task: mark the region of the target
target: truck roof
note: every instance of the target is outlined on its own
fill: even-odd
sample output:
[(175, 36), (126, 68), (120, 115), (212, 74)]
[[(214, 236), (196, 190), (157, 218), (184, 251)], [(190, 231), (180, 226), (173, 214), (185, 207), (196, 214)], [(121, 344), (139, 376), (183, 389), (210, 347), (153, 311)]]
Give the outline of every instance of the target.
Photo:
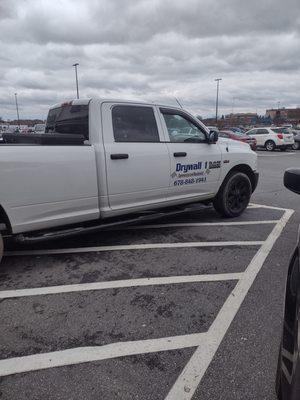
[(100, 103), (109, 102), (128, 103), (135, 104), (156, 105), (154, 106), (166, 107), (180, 110), (182, 109), (177, 106), (175, 106), (163, 104), (153, 102), (146, 102), (142, 100), (128, 100), (124, 99), (106, 98), (84, 98), (80, 99), (75, 99), (67, 100), (63, 102), (55, 104), (50, 107), (50, 110), (53, 109), (61, 107), (63, 105), (71, 104), (76, 105), (88, 105), (90, 101), (96, 101)]

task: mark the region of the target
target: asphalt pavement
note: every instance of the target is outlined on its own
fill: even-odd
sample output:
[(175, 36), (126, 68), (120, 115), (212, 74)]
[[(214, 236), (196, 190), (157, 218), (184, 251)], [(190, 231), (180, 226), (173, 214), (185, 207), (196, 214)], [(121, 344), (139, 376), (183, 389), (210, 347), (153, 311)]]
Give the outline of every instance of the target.
[(282, 183), (283, 171), (290, 166), (300, 167), (300, 153), (270, 153), (259, 151), (260, 182), (252, 200), (253, 205), (239, 218), (232, 220), (221, 219), (211, 207), (200, 207), (191, 213), (158, 221), (149, 225), (105, 232), (33, 247), (9, 247), (0, 269), (0, 313), (2, 322), (0, 328), (0, 399), (11, 400), (76, 400), (117, 400), (121, 399), (160, 400), (220, 400), (254, 399), (275, 400), (274, 383), (281, 329), (285, 279), (289, 258), (295, 244), (300, 215), (300, 199), (285, 189)]

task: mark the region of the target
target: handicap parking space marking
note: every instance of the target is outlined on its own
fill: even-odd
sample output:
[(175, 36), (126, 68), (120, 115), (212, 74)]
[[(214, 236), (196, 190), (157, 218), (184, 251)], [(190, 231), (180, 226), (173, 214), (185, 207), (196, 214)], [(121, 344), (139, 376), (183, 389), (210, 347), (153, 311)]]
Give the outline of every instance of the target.
[(76, 252), (126, 250), (141, 249), (164, 248), (246, 246), (259, 246), (258, 250), (244, 272), (163, 277), (134, 279), (116, 281), (98, 282), (85, 284), (65, 285), (37, 288), (7, 290), (0, 292), (0, 298), (8, 298), (71, 292), (77, 292), (115, 288), (197, 282), (226, 281), (232, 280), (237, 282), (231, 293), (227, 298), (207, 332), (144, 340), (117, 343), (100, 346), (83, 347), (0, 360), (0, 377), (25, 372), (62, 366), (84, 363), (125, 356), (193, 347), (198, 347), (172, 387), (165, 400), (190, 400), (194, 393), (225, 335), (231, 323), (275, 243), (294, 211), (287, 209), (265, 205), (251, 204), (249, 208), (264, 208), (272, 210), (280, 210), (284, 213), (279, 220), (252, 221), (245, 221), (240, 225), (269, 224), (276, 224), (265, 241), (258, 241), (175, 243), (159, 243), (139, 245), (109, 246), (69, 249), (59, 249), (6, 252), (6, 256), (56, 254)]

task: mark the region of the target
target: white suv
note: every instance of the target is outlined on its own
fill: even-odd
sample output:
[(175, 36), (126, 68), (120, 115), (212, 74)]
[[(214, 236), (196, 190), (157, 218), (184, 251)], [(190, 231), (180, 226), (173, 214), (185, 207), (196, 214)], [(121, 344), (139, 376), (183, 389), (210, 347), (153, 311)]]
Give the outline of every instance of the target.
[(257, 143), (257, 147), (264, 147), (268, 151), (273, 151), (277, 148), (284, 152), (288, 148), (292, 148), (294, 143), (294, 139), (293, 135), (288, 128), (280, 127), (263, 127), (261, 128), (254, 128), (246, 132), (247, 135), (256, 139)]

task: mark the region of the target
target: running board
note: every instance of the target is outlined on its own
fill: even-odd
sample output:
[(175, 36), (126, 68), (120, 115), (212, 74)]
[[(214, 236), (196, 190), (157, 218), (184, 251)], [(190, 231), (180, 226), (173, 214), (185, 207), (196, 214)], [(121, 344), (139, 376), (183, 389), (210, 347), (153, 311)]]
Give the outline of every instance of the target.
[[(31, 234), (18, 234), (12, 239), (16, 242), (22, 244), (38, 243), (40, 242), (60, 239), (62, 238), (73, 237), (78, 235), (95, 233), (100, 231), (117, 229), (117, 228), (125, 226), (139, 224), (147, 222), (164, 217), (176, 215), (193, 211), (193, 207), (186, 207), (186, 208), (149, 214), (145, 215), (141, 215), (137, 217), (125, 220), (118, 221), (99, 224), (100, 225), (84, 226), (77, 226), (73, 228), (48, 231), (40, 231), (39, 233)], [(198, 209), (199, 211), (199, 204)]]

